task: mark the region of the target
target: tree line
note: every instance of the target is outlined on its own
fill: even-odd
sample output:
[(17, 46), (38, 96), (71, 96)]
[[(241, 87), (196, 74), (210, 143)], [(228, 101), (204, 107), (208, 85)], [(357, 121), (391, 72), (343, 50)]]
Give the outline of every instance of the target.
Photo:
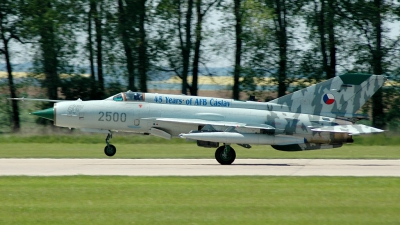
[[(257, 85), (274, 85), (278, 96), (286, 95), (294, 83), (297, 88), (348, 72), (357, 72), (387, 75), (396, 80), (400, 71), (400, 54), (398, 30), (392, 24), (400, 24), (400, 6), (396, 1), (372, 0), (165, 0), (1, 0), (0, 5), (0, 55), (7, 66), (9, 92), (10, 97), (16, 97), (17, 90), (14, 83), (11, 60), (19, 57), (10, 47), (10, 43), (17, 42), (26, 47), (26, 52), (33, 52), (34, 71), (30, 75), (39, 79), (49, 99), (59, 99), (59, 89), (67, 97), (84, 96), (83, 100), (104, 98), (106, 93), (105, 77), (116, 73), (115, 67), (122, 68), (128, 90), (148, 92), (147, 81), (159, 71), (173, 73), (181, 79), (181, 94), (198, 95), (198, 79), (200, 71), (215, 56), (226, 54), (232, 68), (232, 98), (239, 99), (241, 92), (258, 93)], [(371, 103), (363, 111), (372, 112), (373, 127), (384, 128), (389, 124), (399, 124), (400, 112), (400, 102), (397, 87), (392, 86), (375, 93)], [(12, 130), (19, 131), (20, 125), (18, 104), (12, 100)], [(80, 73), (75, 66), (76, 62), (90, 67), (90, 77), (72, 76)], [(71, 79), (60, 79), (61, 74), (69, 74)]]

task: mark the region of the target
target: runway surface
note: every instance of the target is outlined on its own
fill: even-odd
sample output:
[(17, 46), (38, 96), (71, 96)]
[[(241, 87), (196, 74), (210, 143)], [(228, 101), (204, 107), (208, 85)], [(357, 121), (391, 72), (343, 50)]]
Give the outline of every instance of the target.
[(400, 177), (400, 160), (351, 160), (319, 159), (238, 159), (231, 165), (220, 165), (213, 159), (0, 159), (0, 176), (13, 175), (42, 176), (85, 175), (117, 175), (140, 176), (231, 176), (240, 175), (249, 176), (253, 175), (292, 176), (385, 176)]

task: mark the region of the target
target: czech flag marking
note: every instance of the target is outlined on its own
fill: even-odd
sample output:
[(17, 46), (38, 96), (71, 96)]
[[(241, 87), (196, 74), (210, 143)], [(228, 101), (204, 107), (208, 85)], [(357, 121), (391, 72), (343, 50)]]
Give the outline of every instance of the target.
[(329, 105), (334, 103), (335, 101), (335, 99), (333, 95), (331, 94), (326, 94), (323, 96), (323, 100), (325, 104)]

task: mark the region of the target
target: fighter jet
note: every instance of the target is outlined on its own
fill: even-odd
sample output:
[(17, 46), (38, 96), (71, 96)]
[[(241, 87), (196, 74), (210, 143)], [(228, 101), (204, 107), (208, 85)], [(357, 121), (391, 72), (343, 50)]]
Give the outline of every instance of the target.
[[(288, 151), (295, 151), (337, 148), (344, 144), (353, 142), (352, 136), (357, 135), (383, 132), (383, 130), (355, 123), (366, 116), (355, 114), (377, 90), (383, 86), (387, 77), (380, 75), (352, 74), (344, 74), (268, 102), (241, 101), (230, 99), (181, 95), (133, 92), (129, 91), (120, 93), (103, 100), (82, 101), (78, 99), (73, 101), (47, 100), (54, 102), (54, 107), (31, 113), (53, 121), (55, 126), (80, 129), (87, 132), (107, 133), (106, 144), (104, 151), (107, 156), (112, 156), (116, 154), (116, 147), (109, 143), (113, 132), (129, 132), (156, 136), (168, 139), (176, 137), (195, 141), (199, 147), (216, 148), (215, 157), (220, 164), (227, 165), (232, 164), (237, 156), (231, 144), (236, 144), (245, 148), (251, 148), (251, 145), (270, 145), (277, 150)], [(41, 101), (43, 99), (29, 99)], [(19, 98), (14, 100), (23, 100)]]

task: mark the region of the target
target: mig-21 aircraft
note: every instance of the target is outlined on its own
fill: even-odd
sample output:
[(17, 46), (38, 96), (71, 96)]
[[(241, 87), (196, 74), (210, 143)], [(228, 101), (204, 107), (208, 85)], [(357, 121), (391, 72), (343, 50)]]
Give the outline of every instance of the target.
[[(268, 102), (241, 101), (221, 98), (134, 92), (129, 91), (120, 93), (103, 100), (82, 101), (78, 99), (73, 101), (49, 100), (55, 103), (53, 108), (37, 111), (31, 114), (54, 121), (55, 126), (80, 129), (87, 132), (107, 133), (105, 152), (106, 156), (113, 156), (116, 152), (116, 147), (110, 143), (113, 131), (148, 134), (168, 139), (175, 137), (196, 141), (199, 147), (216, 148), (215, 157), (218, 162), (225, 165), (233, 163), (236, 157), (235, 151), (230, 145), (235, 144), (251, 149), (251, 145), (270, 145), (277, 150), (288, 151), (294, 151), (337, 148), (344, 144), (353, 142), (352, 136), (357, 135), (383, 132), (383, 130), (355, 123), (355, 122), (366, 117), (356, 113), (379, 88), (383, 86), (387, 77), (380, 75), (352, 74), (344, 74)], [(17, 98), (16, 100), (37, 100), (42, 101), (42, 99), (31, 99)]]

